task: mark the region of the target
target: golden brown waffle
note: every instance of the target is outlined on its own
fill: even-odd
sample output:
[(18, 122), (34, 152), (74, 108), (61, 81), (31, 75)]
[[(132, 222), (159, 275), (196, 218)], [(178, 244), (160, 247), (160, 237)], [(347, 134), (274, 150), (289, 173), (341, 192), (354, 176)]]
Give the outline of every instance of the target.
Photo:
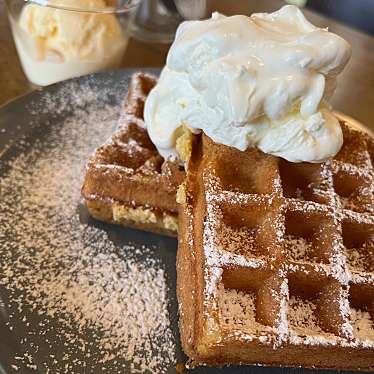
[(185, 176), (177, 163), (164, 162), (149, 138), (143, 119), (144, 100), (158, 79), (150, 74), (138, 73), (133, 76), (124, 105), (117, 131), (107, 143), (97, 149), (87, 166), (86, 174), (82, 190), (82, 194), (91, 215), (100, 220), (176, 236), (177, 224), (177, 205), (175, 199), (176, 189)]
[(185, 184), (186, 201), (179, 210), (179, 245), (177, 265), (181, 337), (183, 347), (188, 356), (196, 362), (218, 365), (227, 364), (248, 364), (366, 370), (374, 370), (374, 169), (374, 141), (367, 135), (343, 125), (344, 147), (333, 160), (320, 164), (293, 164), (251, 148), (245, 152), (213, 143), (207, 136), (203, 136), (191, 159)]

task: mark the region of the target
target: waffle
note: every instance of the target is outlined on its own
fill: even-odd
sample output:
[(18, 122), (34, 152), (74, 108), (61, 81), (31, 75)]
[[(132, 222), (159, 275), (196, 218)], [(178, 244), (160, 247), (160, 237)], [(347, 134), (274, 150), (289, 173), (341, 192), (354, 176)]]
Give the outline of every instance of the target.
[(149, 138), (143, 119), (144, 100), (158, 79), (150, 74), (137, 73), (132, 78), (120, 118), (118, 128), (109, 141), (97, 149), (87, 166), (84, 183), (82, 189), (82, 194), (90, 214), (95, 218), (103, 221), (174, 236), (177, 232), (177, 205), (175, 199), (176, 190), (184, 177), (184, 173), (176, 162), (164, 162)]
[(184, 201), (179, 210), (179, 245), (177, 261), (177, 290), (180, 312), (180, 328), (183, 349), (193, 362), (213, 365), (242, 364), (364, 370), (374, 370), (374, 169), (374, 142), (369, 136), (342, 123), (345, 145), (335, 158), (322, 164), (291, 163), (254, 149), (244, 152), (214, 143), (204, 134), (193, 152), (184, 186)]

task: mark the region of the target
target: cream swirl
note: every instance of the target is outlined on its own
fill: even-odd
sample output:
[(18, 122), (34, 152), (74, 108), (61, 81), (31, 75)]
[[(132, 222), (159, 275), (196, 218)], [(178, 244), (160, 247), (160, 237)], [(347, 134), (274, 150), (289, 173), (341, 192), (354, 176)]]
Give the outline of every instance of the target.
[(164, 158), (178, 157), (175, 146), (180, 127), (184, 125), (195, 133), (202, 131), (216, 142), (242, 150), (255, 145), (264, 152), (282, 157), (293, 162), (307, 161), (319, 162), (337, 154), (342, 144), (342, 135), (339, 123), (330, 110), (328, 101), (336, 85), (336, 78), (350, 58), (350, 46), (344, 39), (324, 29), (316, 27), (306, 20), (301, 11), (296, 6), (285, 6), (272, 14), (254, 14), (250, 17), (240, 15), (227, 17), (215, 12), (209, 20), (184, 22), (180, 25), (158, 83), (148, 97), (145, 107), (145, 119), (150, 137)]

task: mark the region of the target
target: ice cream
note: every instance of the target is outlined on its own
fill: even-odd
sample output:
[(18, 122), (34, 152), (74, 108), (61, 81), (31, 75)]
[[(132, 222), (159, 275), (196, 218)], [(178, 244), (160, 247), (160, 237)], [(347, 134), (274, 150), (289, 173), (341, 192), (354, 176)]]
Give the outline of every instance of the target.
[[(127, 44), (127, 37), (124, 33), (120, 24), (115, 15), (85, 12), (69, 11), (30, 4), (24, 6), (18, 21), (12, 24), (17, 48), (25, 73), (33, 83), (44, 85), (61, 80), (107, 68), (118, 66), (121, 60)], [(71, 7), (86, 10), (99, 10), (107, 7), (104, 0), (50, 0), (48, 5)]]
[(164, 158), (177, 158), (176, 141), (182, 130), (187, 128), (194, 133), (202, 131), (218, 143), (244, 150), (251, 146), (256, 146), (264, 152), (295, 162), (321, 162), (336, 154), (342, 145), (342, 134), (339, 123), (331, 111), (328, 101), (336, 86), (336, 78), (350, 58), (350, 46), (345, 40), (327, 30), (316, 27), (306, 20), (301, 11), (296, 6), (286, 6), (271, 14), (254, 14), (250, 17), (244, 16), (227, 17), (215, 12), (209, 20), (184, 22), (178, 29), (175, 40), (169, 52), (166, 65), (155, 88), (151, 92), (145, 104), (145, 120), (150, 137)]

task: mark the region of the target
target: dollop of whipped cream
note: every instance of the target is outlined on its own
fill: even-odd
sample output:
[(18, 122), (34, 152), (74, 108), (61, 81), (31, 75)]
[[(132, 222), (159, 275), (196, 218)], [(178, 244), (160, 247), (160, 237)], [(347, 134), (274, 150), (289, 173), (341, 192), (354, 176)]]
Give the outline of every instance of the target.
[(278, 156), (293, 162), (321, 162), (335, 155), (343, 144), (342, 132), (338, 121), (331, 111), (328, 102), (336, 86), (336, 77), (342, 70), (350, 58), (351, 50), (349, 45), (344, 39), (324, 29), (316, 27), (306, 20), (301, 11), (296, 6), (285, 6), (272, 14), (260, 13), (249, 17), (241, 15), (227, 17), (215, 12), (209, 20), (183, 22), (179, 27), (159, 80), (147, 99), (144, 113), (146, 125), (151, 139), (164, 159), (177, 158), (176, 141), (183, 128), (187, 127), (193, 133), (203, 132), (216, 142), (244, 151), (252, 145), (266, 153)]

